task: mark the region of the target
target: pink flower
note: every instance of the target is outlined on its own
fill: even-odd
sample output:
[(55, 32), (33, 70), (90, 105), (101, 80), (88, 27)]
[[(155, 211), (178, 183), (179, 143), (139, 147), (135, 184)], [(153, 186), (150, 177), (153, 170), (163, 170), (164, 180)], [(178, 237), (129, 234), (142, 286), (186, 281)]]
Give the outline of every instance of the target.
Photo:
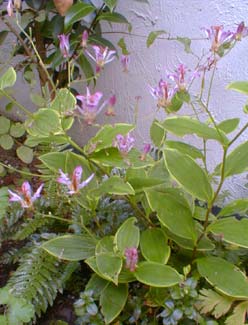
[(234, 33), (230, 31), (226, 31), (222, 30), (225, 28), (222, 26), (211, 26), (211, 28), (209, 29), (205, 29), (205, 33), (206, 33), (208, 39), (212, 41), (211, 51), (218, 53), (220, 47), (225, 46), (223, 45), (227, 46), (231, 43), (234, 37)]
[(86, 95), (77, 95), (76, 98), (81, 101), (81, 106), (78, 106), (78, 110), (82, 115), (86, 123), (90, 125), (93, 123), (96, 117), (107, 103), (106, 100), (99, 108), (99, 104), (101, 99), (103, 95), (101, 92), (97, 92), (93, 94), (90, 94), (90, 90), (87, 86), (87, 91)]
[(8, 0), (7, 9), (8, 16), (12, 17), (11, 16), (13, 15), (13, 11), (14, 9), (12, 0)]
[(108, 101), (107, 108), (107, 110), (105, 114), (108, 116), (115, 116), (114, 105), (115, 107), (116, 101), (116, 96), (114, 95), (110, 97)]
[(128, 134), (124, 136), (120, 134), (116, 135), (116, 145), (120, 152), (124, 155), (125, 155), (133, 148), (135, 140), (129, 133)]
[(8, 191), (10, 195), (9, 201), (12, 202), (20, 202), (21, 206), (24, 208), (30, 208), (33, 206), (33, 202), (40, 197), (40, 194), (44, 185), (45, 184), (40, 185), (40, 186), (34, 194), (33, 196), (32, 194), (32, 190), (30, 185), (29, 182), (26, 181), (22, 184), (21, 188), (20, 195), (17, 194), (8, 189)]
[(84, 181), (81, 182), (82, 175), (83, 169), (81, 166), (77, 166), (74, 170), (71, 178), (69, 178), (68, 174), (62, 173), (64, 172), (60, 169), (59, 168), (60, 177), (56, 179), (58, 183), (66, 185), (68, 188), (68, 194), (75, 194), (79, 192), (79, 190), (83, 188), (88, 185), (91, 180), (93, 179), (94, 175), (94, 173), (90, 176)]
[(151, 148), (151, 144), (147, 143), (145, 144), (144, 145), (143, 152), (140, 158), (142, 161), (146, 159), (147, 154), (150, 152)]
[(149, 86), (150, 90), (151, 93), (154, 98), (157, 99), (157, 104), (158, 108), (162, 107), (164, 108), (168, 107), (171, 103), (171, 101), (176, 91), (176, 89), (171, 87), (168, 83), (162, 79), (159, 82), (158, 86), (153, 88), (154, 87)]
[(235, 40), (241, 40), (242, 37), (246, 37), (248, 34), (248, 28), (245, 26), (244, 22), (241, 22), (238, 26), (236, 32), (235, 31), (234, 36)]
[(105, 64), (109, 63), (115, 59), (115, 57), (116, 51), (110, 50), (106, 46), (105, 48), (100, 46), (95, 45), (94, 44), (93, 49), (95, 53), (95, 57), (89, 52), (87, 50), (87, 53), (93, 61), (95, 61), (97, 66), (96, 67), (96, 72), (99, 73), (101, 71)]
[(124, 55), (124, 53), (121, 57), (121, 63), (123, 68), (123, 72), (128, 72), (128, 68), (130, 63), (130, 56), (128, 55)]
[(87, 46), (88, 39), (89, 35), (87, 30), (84, 30), (84, 31), (82, 35), (81, 46), (84, 48), (88, 47)]
[(59, 43), (61, 54), (62, 54), (64, 58), (68, 58), (69, 56), (70, 46), (69, 39), (69, 35), (61, 34), (62, 35), (58, 35), (59, 41), (61, 43)]
[(138, 260), (138, 253), (137, 248), (133, 247), (131, 248), (126, 248), (124, 254), (126, 258), (126, 263), (125, 267), (131, 271), (131, 272), (135, 272), (137, 266)]

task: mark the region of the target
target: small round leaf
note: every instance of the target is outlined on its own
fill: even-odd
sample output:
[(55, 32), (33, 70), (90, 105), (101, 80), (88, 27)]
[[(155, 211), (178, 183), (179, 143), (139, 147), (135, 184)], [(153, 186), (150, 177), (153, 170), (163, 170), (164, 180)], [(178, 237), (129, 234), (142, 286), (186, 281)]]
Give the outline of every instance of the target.
[(24, 163), (28, 164), (32, 162), (33, 158), (33, 150), (30, 148), (25, 146), (22, 146), (18, 147), (16, 151), (18, 158), (24, 162)]

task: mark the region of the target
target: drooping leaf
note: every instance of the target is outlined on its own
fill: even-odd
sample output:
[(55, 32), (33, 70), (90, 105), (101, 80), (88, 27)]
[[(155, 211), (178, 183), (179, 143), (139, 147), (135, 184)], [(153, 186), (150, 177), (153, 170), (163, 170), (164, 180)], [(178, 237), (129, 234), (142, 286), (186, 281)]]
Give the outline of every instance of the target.
[(205, 277), (208, 282), (215, 287), (221, 292), (228, 296), (235, 298), (242, 299), (248, 299), (248, 282), (246, 277), (237, 266), (221, 258), (217, 257), (210, 256), (208, 257), (201, 258), (197, 260), (197, 264), (198, 270), (201, 276)]
[(160, 35), (166, 34), (168, 33), (164, 30), (157, 30), (159, 31), (154, 31), (150, 32), (150, 34), (148, 36), (146, 43), (147, 47), (149, 48)]
[(203, 314), (207, 314), (211, 313), (215, 318), (219, 318), (227, 313), (230, 309), (234, 301), (234, 299), (227, 296), (221, 295), (210, 289), (207, 289), (209, 290), (203, 288), (200, 292), (200, 296), (199, 297), (196, 305), (198, 310)]
[(32, 162), (34, 156), (33, 149), (30, 148), (26, 146), (22, 145), (21, 146), (17, 148), (16, 152), (19, 159), (21, 159), (24, 163), (29, 164)]
[(160, 222), (172, 232), (179, 236), (189, 239), (194, 240), (196, 239), (195, 225), (193, 219), (192, 213), (187, 201), (180, 190), (171, 188), (169, 188), (162, 190), (158, 190), (154, 189), (146, 191), (146, 196), (148, 200), (150, 206), (153, 211), (157, 212), (157, 215)]
[[(233, 175), (242, 173), (248, 170), (248, 158), (247, 160), (248, 154), (248, 141), (246, 141), (233, 150), (226, 158), (225, 167), (225, 177), (228, 177)], [(221, 169), (218, 165), (217, 170)]]
[(237, 220), (236, 218), (223, 218), (225, 219), (220, 219), (213, 223), (208, 227), (208, 230), (214, 234), (220, 236), (223, 240), (227, 242), (241, 247), (248, 248), (248, 219)]
[(177, 40), (184, 45), (184, 51), (187, 53), (192, 53), (191, 46), (190, 48), (191, 44), (191, 39), (190, 39), (186, 37), (177, 37)]
[(204, 156), (203, 155), (201, 151), (197, 148), (193, 146), (183, 142), (170, 140), (167, 140), (165, 143), (166, 147), (170, 148), (171, 149), (175, 149), (179, 151), (184, 154), (189, 155), (191, 158), (196, 159), (203, 159)]
[(246, 318), (248, 310), (248, 302), (246, 301), (239, 303), (234, 309), (232, 315), (227, 318), (225, 322), (225, 325), (232, 325), (236, 324), (245, 325), (246, 323)]
[(218, 216), (230, 216), (235, 214), (239, 214), (242, 215), (248, 213), (248, 199), (239, 199), (229, 202), (225, 207), (224, 206), (218, 214)]
[(124, 181), (123, 179), (118, 176), (112, 176), (103, 182), (101, 184), (98, 189), (94, 191), (94, 195), (99, 196), (100, 196), (107, 193), (109, 194), (122, 195), (134, 195), (135, 193), (134, 189), (132, 187), (129, 183)]
[(95, 9), (94, 7), (88, 4), (80, 2), (78, 2), (70, 7), (65, 16), (64, 24), (65, 26), (65, 30), (68, 31), (71, 26), (76, 22), (80, 21), (81, 20), (86, 16), (93, 12)]
[(183, 136), (189, 134), (195, 134), (200, 137), (207, 140), (208, 139), (214, 139), (220, 142), (220, 143), (227, 144), (228, 140), (224, 133), (221, 130), (219, 134), (216, 129), (209, 127), (207, 124), (200, 122), (197, 120), (187, 116), (175, 116), (171, 117), (168, 117), (162, 124), (165, 129), (166, 130), (178, 136)]
[(0, 90), (2, 90), (6, 88), (11, 87), (15, 84), (16, 80), (16, 73), (13, 67), (10, 67), (0, 78)]
[(126, 284), (120, 284), (116, 286), (110, 282), (109, 284), (102, 292), (100, 296), (100, 301), (101, 311), (103, 315), (105, 320), (105, 324), (109, 324), (120, 314), (124, 307), (125, 306), (128, 295), (128, 288)]
[(228, 85), (227, 88), (228, 89), (234, 90), (241, 93), (248, 95), (248, 81), (237, 81), (235, 82), (234, 82)]
[(135, 275), (138, 281), (147, 285), (149, 285), (153, 287), (169, 287), (174, 285), (180, 282), (181, 278), (178, 272), (173, 268), (169, 266), (163, 264), (152, 262), (145, 261), (138, 264), (138, 266), (135, 272)]
[(150, 131), (150, 136), (155, 146), (160, 147), (164, 142), (166, 137), (166, 133), (163, 127), (159, 122), (160, 121), (154, 120), (151, 126)]
[(128, 248), (137, 248), (139, 244), (140, 237), (140, 233), (139, 229), (135, 224), (137, 220), (135, 217), (131, 217), (126, 220), (119, 228), (116, 233), (114, 238), (114, 242), (116, 246), (117, 251), (119, 251), (122, 255), (125, 253), (125, 249)]
[(147, 261), (160, 263), (162, 264), (166, 264), (169, 258), (170, 254), (170, 247), (167, 243), (167, 239), (164, 233), (161, 229), (157, 228), (150, 228), (141, 233), (141, 235), (140, 246), (142, 254)]
[(89, 61), (83, 53), (81, 53), (77, 59), (77, 61), (85, 76), (88, 82), (87, 83), (89, 84), (91, 80), (95, 80), (93, 79), (94, 75), (94, 71)]
[(115, 23), (128, 24), (129, 24), (128, 20), (122, 15), (118, 13), (114, 12), (103, 12), (105, 13), (101, 13), (101, 15), (99, 15), (97, 19), (98, 21), (102, 21), (102, 20)]
[(63, 236), (59, 236), (48, 241), (43, 244), (42, 247), (45, 250), (50, 254), (60, 259), (71, 261), (77, 261), (86, 259), (94, 255), (95, 253), (96, 240), (94, 240), (90, 237), (85, 235), (82, 236), (78, 235), (65, 235)]
[(210, 183), (207, 175), (205, 171), (189, 156), (182, 153), (177, 150), (171, 149), (164, 149), (164, 156), (165, 162), (169, 172), (184, 189), (197, 198), (206, 201), (211, 201), (213, 194), (213, 190)]
[(223, 132), (227, 134), (232, 132), (238, 127), (240, 120), (239, 118), (233, 118), (231, 119), (225, 120), (218, 125), (218, 128), (223, 131)]

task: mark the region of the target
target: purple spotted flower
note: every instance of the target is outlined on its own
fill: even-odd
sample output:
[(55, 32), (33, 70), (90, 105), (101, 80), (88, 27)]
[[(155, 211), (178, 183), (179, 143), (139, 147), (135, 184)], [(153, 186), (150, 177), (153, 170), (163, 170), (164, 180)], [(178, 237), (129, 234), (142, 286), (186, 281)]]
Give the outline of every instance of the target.
[(221, 46), (228, 46), (233, 41), (234, 37), (234, 33), (230, 31), (224, 31), (224, 27), (222, 26), (211, 26), (209, 29), (205, 29), (205, 33), (206, 33), (208, 39), (211, 40), (212, 44), (211, 47), (211, 51), (217, 54)]
[(96, 117), (101, 111), (107, 103), (107, 101), (105, 101), (99, 106), (101, 99), (103, 95), (101, 92), (97, 92), (93, 94), (91, 94), (89, 89), (87, 86), (87, 91), (86, 95), (77, 95), (76, 97), (80, 102), (81, 100), (81, 104), (82, 105), (78, 106), (78, 110), (83, 117), (86, 123), (90, 125), (93, 124), (94, 121)]
[(96, 72), (99, 73), (103, 68), (105, 64), (109, 63), (115, 59), (115, 57), (116, 51), (112, 50), (109, 50), (108, 47), (103, 47), (95, 45), (94, 44), (93, 49), (95, 53), (95, 56), (93, 56), (88, 50), (87, 53), (91, 59), (96, 62)]
[(176, 90), (169, 85), (170, 84), (162, 79), (160, 79), (158, 86), (153, 88), (154, 87), (149, 86), (151, 94), (156, 100), (157, 98), (157, 104), (158, 108), (162, 107), (165, 108), (169, 106), (174, 95)]
[(117, 147), (121, 153), (121, 154), (125, 155), (133, 148), (135, 140), (129, 133), (128, 134), (124, 136), (121, 134), (116, 135), (116, 142), (115, 142)]
[(128, 72), (128, 68), (130, 63), (130, 55), (126, 54), (128, 55), (124, 55), (124, 53), (121, 57), (121, 63), (123, 68), (123, 72)]
[(79, 190), (83, 188), (88, 185), (91, 180), (93, 179), (94, 175), (94, 173), (90, 176), (84, 181), (81, 182), (82, 175), (83, 171), (83, 169), (81, 166), (77, 166), (74, 170), (71, 178), (69, 177), (67, 173), (65, 173), (60, 169), (59, 168), (60, 177), (56, 178), (58, 183), (66, 185), (68, 188), (68, 194), (75, 194), (79, 192)]
[(32, 196), (32, 190), (30, 185), (29, 182), (25, 181), (22, 185), (21, 187), (21, 191), (17, 195), (16, 193), (9, 190), (8, 191), (10, 195), (9, 201), (12, 202), (20, 202), (21, 206), (24, 208), (30, 208), (33, 206), (33, 202), (39, 198), (44, 184), (41, 184), (40, 186), (34, 194)]
[(138, 253), (137, 248), (133, 247), (131, 248), (126, 248), (124, 254), (126, 258), (126, 263), (125, 267), (131, 271), (131, 272), (135, 272), (137, 266), (138, 260)]
[(238, 26), (236, 32), (234, 34), (234, 39), (236, 40), (240, 40), (244, 37), (248, 36), (248, 29), (245, 25), (244, 22), (241, 22)]
[(82, 35), (81, 46), (84, 48), (88, 47), (87, 46), (88, 39), (89, 35), (87, 30), (84, 30), (84, 31)]
[(62, 55), (64, 58), (68, 58), (69, 56), (70, 46), (69, 39), (69, 35), (61, 34), (59, 36), (58, 34), (59, 44), (60, 50)]
[(116, 96), (114, 95), (110, 97), (107, 104), (107, 112), (106, 110), (105, 115), (110, 116), (115, 116), (114, 105), (115, 107), (116, 101)]
[(8, 0), (7, 7), (7, 11), (9, 17), (10, 15), (10, 18), (13, 14), (14, 9), (12, 0)]
[(142, 160), (142, 161), (146, 159), (147, 154), (150, 152), (151, 148), (151, 144), (149, 143), (145, 143), (143, 149), (142, 156), (141, 154), (140, 160)]

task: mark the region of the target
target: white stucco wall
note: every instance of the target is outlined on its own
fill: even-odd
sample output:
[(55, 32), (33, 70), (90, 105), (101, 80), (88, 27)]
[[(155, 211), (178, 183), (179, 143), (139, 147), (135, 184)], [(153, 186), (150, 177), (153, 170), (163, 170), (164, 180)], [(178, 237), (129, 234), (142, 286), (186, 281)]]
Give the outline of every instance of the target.
[[(149, 127), (156, 110), (156, 104), (148, 90), (148, 84), (156, 85), (159, 79), (165, 75), (165, 69), (174, 70), (180, 62), (185, 63), (189, 68), (193, 69), (197, 61), (193, 55), (187, 54), (183, 51), (183, 45), (175, 41), (156, 40), (152, 47), (147, 50), (145, 38), (115, 34), (111, 38), (116, 41), (123, 36), (131, 53), (130, 73), (126, 74), (121, 73), (120, 65), (117, 61), (107, 67), (98, 84), (97, 88), (107, 92), (113, 91), (117, 96), (118, 100), (117, 111), (119, 120), (126, 119), (133, 121), (135, 97), (140, 96), (138, 119), (137, 141), (140, 145), (144, 141), (149, 141)], [(129, 19), (133, 26), (132, 33), (140, 35), (148, 35), (151, 30), (166, 30), (172, 37), (176, 36), (193, 38), (206, 37), (201, 28), (213, 25), (224, 25), (227, 29), (234, 30), (242, 20), (248, 25), (248, 0), (208, 0), (150, 0), (148, 5), (130, 0), (120, 0), (118, 9)], [(240, 117), (240, 129), (247, 121), (247, 116), (243, 112), (243, 106), (246, 101), (246, 96), (224, 89), (230, 82), (238, 80), (248, 80), (248, 37), (239, 42), (229, 55), (223, 58), (219, 64), (214, 83), (210, 105), (210, 109), (217, 122), (234, 117)], [(247, 196), (247, 189), (242, 185), (247, 181), (244, 174), (241, 176), (228, 181), (226, 186), (231, 192), (234, 197)], [(216, 146), (210, 145), (209, 150), (209, 157), (208, 162), (211, 169), (221, 160), (221, 150), (218, 154)], [(207, 52), (210, 45), (209, 41), (197, 41), (192, 42), (192, 49), (197, 55), (201, 56), (203, 50)], [(248, 131), (241, 137), (240, 141), (248, 139)], [(165, 117), (165, 113), (161, 113), (160, 117)], [(191, 111), (183, 109), (183, 113)], [(122, 27), (115, 27), (117, 31)]]

